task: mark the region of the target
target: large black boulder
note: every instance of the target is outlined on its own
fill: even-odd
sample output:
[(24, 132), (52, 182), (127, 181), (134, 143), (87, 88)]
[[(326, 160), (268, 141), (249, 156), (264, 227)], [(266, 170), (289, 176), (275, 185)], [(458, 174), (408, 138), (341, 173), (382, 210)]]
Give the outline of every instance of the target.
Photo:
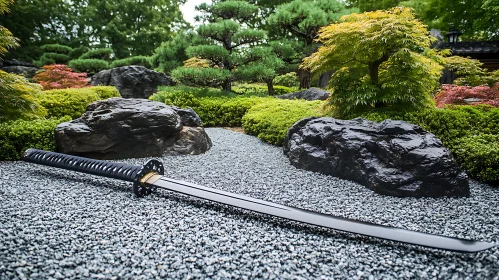
[(327, 117), (319, 118), (312, 117), (298, 121), (289, 129), (284, 144), (284, 152), (295, 167), (322, 173), (357, 182), (381, 194), (400, 197), (467, 197), (470, 193), (467, 175), (461, 170), (450, 153), (435, 136), (419, 127), (403, 121), (388, 120), (378, 123), (359, 118), (351, 120), (340, 120)]
[(142, 98), (146, 99), (148, 98), (157, 91), (157, 87), (161, 85), (166, 86), (172, 85), (174, 84), (171, 78), (165, 74), (153, 71), (142, 66), (124, 66), (107, 70), (103, 70), (92, 76), (90, 84), (93, 86), (102, 85), (111, 85), (117, 88), (123, 98)]
[(31, 78), (35, 76), (35, 75), (38, 70), (39, 69), (35, 67), (19, 66), (7, 66), (0, 69), (5, 72), (15, 74), (22, 75), (27, 78)]
[[(212, 145), (211, 141), (201, 125), (196, 127), (184, 125), (182, 118), (175, 109), (162, 103), (141, 99), (110, 98), (92, 103), (87, 108), (86, 112), (78, 119), (58, 125), (55, 131), (58, 152), (99, 159), (114, 159), (188, 154), (200, 154), (210, 149)], [(185, 122), (189, 125), (196, 125), (192, 122)], [(191, 114), (198, 115), (192, 110)]]
[(291, 99), (289, 100), (298, 99), (302, 99), (310, 101), (319, 100), (325, 100), (329, 97), (330, 93), (327, 91), (322, 89), (314, 88), (311, 88), (297, 92), (282, 95), (278, 95), (274, 97), (276, 98), (285, 99)]

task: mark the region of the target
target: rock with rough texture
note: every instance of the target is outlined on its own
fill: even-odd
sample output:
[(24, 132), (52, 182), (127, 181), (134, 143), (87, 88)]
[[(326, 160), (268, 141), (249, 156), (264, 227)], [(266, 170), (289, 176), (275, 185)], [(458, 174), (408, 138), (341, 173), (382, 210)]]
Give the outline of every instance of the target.
[(34, 65), (32, 63), (21, 61), (14, 59), (10, 60), (3, 60), (2, 63), (2, 67), (13, 66), (21, 66), (30, 67), (34, 67)]
[(359, 118), (351, 120), (339, 120), (327, 117), (319, 118), (312, 117), (301, 120), (293, 125), (289, 130), (284, 143), (284, 152), (295, 167), (317, 172), (357, 182), (381, 194), (402, 197), (441, 197), (445, 196), (454, 197), (469, 196), (470, 192), (467, 175), (462, 172), (450, 153), (435, 136), (419, 127), (403, 121), (386, 120), (378, 123)]
[(185, 126), (189, 126), (194, 127), (202, 126), (202, 122), (198, 114), (191, 108), (180, 108), (176, 106), (171, 106), (180, 117), (183, 125)]
[(182, 117), (171, 107), (159, 102), (137, 99), (110, 98), (92, 103), (87, 108), (86, 112), (78, 119), (58, 125), (55, 131), (57, 147), (59, 152), (92, 158), (103, 159), (115, 159), (186, 154), (197, 154), (205, 152), (211, 148), (211, 141), (202, 127), (190, 127), (182, 125)]
[(276, 98), (285, 99), (304, 99), (309, 101), (318, 100), (325, 100), (329, 97), (330, 93), (327, 91), (321, 89), (315, 88), (310, 88), (299, 92), (289, 93), (291, 94), (279, 95), (275, 96)]
[(94, 75), (91, 80), (91, 86), (102, 85), (109, 85), (116, 86), (123, 98), (148, 98), (157, 91), (157, 87), (162, 85), (167, 86), (174, 84), (171, 78), (165, 74), (153, 71), (142, 66), (124, 66), (106, 70), (104, 70)]
[(27, 78), (33, 78), (36, 73), (38, 69), (39, 68), (34, 67), (18, 66), (6, 66), (8, 67), (3, 67), (1, 70), (6, 72), (15, 74), (22, 75)]

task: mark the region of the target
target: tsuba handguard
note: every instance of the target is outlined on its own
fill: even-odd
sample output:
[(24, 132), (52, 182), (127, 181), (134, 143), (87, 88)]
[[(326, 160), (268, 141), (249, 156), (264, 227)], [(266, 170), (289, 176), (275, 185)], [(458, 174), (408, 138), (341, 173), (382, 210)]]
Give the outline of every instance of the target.
[(145, 176), (152, 172), (158, 175), (164, 175), (164, 168), (163, 164), (159, 161), (154, 159), (148, 161), (137, 174), (137, 176), (133, 182), (133, 190), (136, 196), (141, 197), (148, 195), (156, 191), (157, 187), (149, 187), (142, 183), (141, 184), (141, 179)]

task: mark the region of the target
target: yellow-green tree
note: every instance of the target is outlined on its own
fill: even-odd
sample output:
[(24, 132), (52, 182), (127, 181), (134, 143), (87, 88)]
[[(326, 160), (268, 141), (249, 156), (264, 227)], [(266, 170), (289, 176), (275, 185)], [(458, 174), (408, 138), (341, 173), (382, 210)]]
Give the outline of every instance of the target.
[(384, 11), (379, 11), (343, 16), (338, 24), (332, 24), (321, 29), (318, 35), (317, 41), (322, 44), (318, 51), (306, 58), (301, 66), (317, 74), (332, 70), (336, 70), (329, 83), (329, 88), (333, 90), (329, 101), (338, 117), (350, 117), (362, 112), (376, 108), (392, 108), (410, 110), (433, 106), (432, 92), (438, 85), (438, 81), (442, 72), (442, 67), (439, 63), (424, 55), (424, 51), (429, 47), (434, 39), (430, 35), (425, 25), (416, 19), (411, 9), (399, 7)]
[[(18, 39), (14, 37), (12, 33), (6, 28), (0, 25), (0, 56), (4, 56), (8, 51), (9, 48), (12, 48), (18, 46)], [(2, 15), (8, 12), (9, 10), (8, 5), (13, 3), (13, 0), (0, 0), (0, 15)]]
[[(0, 122), (3, 122), (20, 118), (28, 119), (40, 117), (43, 117), (46, 113), (45, 109), (38, 105), (34, 100), (34, 96), (41, 91), (41, 86), (36, 84), (30, 83), (22, 76), (8, 73), (0, 70)], [(8, 51), (9, 48), (14, 47), (18, 45), (17, 40), (11, 33), (10, 31), (2, 26), (0, 26), (0, 56), (5, 55)], [(8, 12), (8, 5), (13, 3), (13, 0), (0, 0), (0, 15)]]

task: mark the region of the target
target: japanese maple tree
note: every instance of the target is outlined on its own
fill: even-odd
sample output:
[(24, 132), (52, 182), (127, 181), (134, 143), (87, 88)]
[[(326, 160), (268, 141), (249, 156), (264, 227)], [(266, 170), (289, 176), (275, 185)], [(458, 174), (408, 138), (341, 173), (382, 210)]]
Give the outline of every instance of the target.
[(43, 66), (43, 71), (36, 74), (36, 75), (32, 78), (42, 86), (44, 90), (56, 89), (73, 88), (80, 88), (88, 86), (88, 81), (84, 78), (88, 75), (85, 73), (79, 73), (73, 72), (73, 69), (63, 64), (55, 64)]

